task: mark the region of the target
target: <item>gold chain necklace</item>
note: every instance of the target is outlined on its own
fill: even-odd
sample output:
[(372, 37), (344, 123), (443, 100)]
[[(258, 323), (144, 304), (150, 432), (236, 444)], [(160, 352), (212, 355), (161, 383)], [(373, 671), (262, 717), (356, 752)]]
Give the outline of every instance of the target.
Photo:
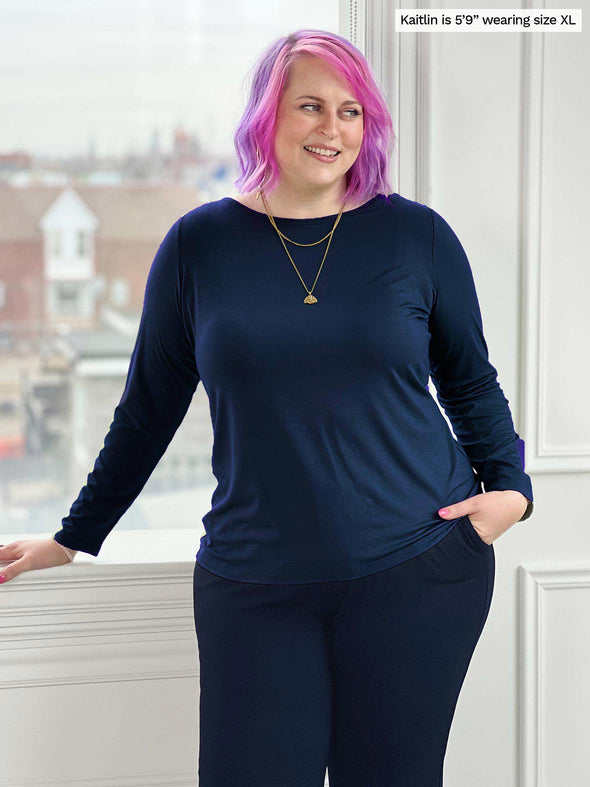
[[(317, 298), (312, 294), (320, 274), (330, 246), (333, 234), (340, 220), (346, 201), (342, 205), (333, 227), (331, 231), (319, 241), (313, 243), (307, 244), (298, 243), (287, 238), (278, 228), (268, 206), (263, 190), (259, 189), (256, 196), (256, 200), (261, 196), (268, 217), (272, 225), (278, 234), (282, 244), (295, 270), (305, 289), (308, 294), (304, 300), (304, 303), (309, 304), (317, 303)], [(329, 240), (323, 258), (311, 290), (308, 290), (282, 238), (294, 244), (300, 246), (312, 246), (317, 245), (329, 237)]]

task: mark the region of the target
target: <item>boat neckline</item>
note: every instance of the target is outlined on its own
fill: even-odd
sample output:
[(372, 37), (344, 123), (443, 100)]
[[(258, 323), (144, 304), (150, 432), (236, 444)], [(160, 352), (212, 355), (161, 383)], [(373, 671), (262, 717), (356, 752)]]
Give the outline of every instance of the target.
[[(376, 205), (379, 200), (387, 200), (388, 198), (384, 193), (378, 193), (371, 198), (366, 202), (348, 211), (342, 211), (341, 221), (345, 216), (354, 215), (366, 211)], [(299, 224), (320, 222), (329, 219), (335, 220), (339, 213), (334, 213), (328, 215), (316, 217), (301, 218), (274, 216), (272, 217), (276, 220), (287, 223)], [(261, 217), (268, 218), (266, 212), (262, 212), (245, 205), (233, 197), (225, 197), (224, 199), (232, 203), (251, 214), (260, 215)], [(390, 197), (396, 194), (391, 194)]]

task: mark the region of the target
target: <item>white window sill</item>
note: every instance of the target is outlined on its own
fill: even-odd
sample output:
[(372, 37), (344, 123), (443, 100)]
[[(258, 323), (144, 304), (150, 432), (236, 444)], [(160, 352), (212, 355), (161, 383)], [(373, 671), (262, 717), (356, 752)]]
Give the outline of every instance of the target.
[[(73, 563), (63, 565), (69, 569), (81, 564), (118, 566), (159, 563), (190, 564), (194, 566), (196, 556), (204, 530), (196, 528), (176, 529), (119, 531), (115, 528), (107, 537), (102, 546), (98, 557), (78, 550)], [(52, 538), (55, 531), (45, 534), (26, 535), (20, 534), (3, 534), (2, 543), (7, 544), (19, 540)], [(63, 568), (59, 565), (55, 570)], [(7, 564), (0, 562), (0, 566)]]

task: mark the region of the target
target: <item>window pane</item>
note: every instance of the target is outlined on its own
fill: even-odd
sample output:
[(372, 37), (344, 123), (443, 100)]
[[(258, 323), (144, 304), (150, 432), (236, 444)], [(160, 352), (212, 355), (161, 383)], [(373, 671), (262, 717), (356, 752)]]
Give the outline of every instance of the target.
[[(0, 59), (0, 89), (3, 99), (0, 172), (0, 516), (4, 534), (56, 533), (92, 469), (122, 394), (143, 304), (144, 289), (152, 260), (165, 234), (178, 217), (202, 203), (235, 193), (233, 182), (238, 177), (232, 133), (244, 107), (247, 76), (258, 56), (275, 39), (303, 27), (338, 32), (339, 0), (302, 0), (290, 6), (276, 0), (262, 0), (258, 3), (151, 0), (47, 0), (43, 3), (3, 2)], [(206, 393), (200, 382), (185, 419), (140, 495), (120, 520), (116, 529), (194, 528), (196, 548), (216, 482), (211, 471), (212, 430)]]

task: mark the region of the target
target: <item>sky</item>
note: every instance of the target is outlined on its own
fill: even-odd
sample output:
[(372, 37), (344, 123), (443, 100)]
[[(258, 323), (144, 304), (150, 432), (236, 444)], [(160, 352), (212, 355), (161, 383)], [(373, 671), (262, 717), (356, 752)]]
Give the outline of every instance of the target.
[(302, 0), (288, 5), (278, 0), (258, 0), (249, 4), (235, 0), (0, 0), (0, 154), (18, 151), (51, 156), (84, 155), (93, 147), (97, 155), (121, 155), (145, 152), (157, 131), (164, 151), (171, 147), (174, 127), (181, 125), (188, 134), (196, 134), (206, 150), (221, 154), (233, 152), (232, 131), (244, 110), (247, 73), (263, 50), (275, 39), (303, 27), (338, 32), (338, 0)]

